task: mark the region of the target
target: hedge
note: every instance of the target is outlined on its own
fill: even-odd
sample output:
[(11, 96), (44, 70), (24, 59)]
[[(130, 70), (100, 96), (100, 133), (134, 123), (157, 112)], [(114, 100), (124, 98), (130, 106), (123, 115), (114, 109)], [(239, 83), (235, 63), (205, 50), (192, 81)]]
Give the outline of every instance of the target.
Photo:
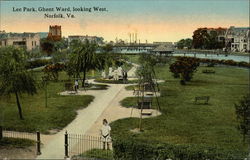
[(164, 160), (168, 159), (177, 160), (229, 160), (235, 160), (244, 159), (247, 155), (247, 153), (243, 151), (239, 151), (235, 150), (234, 151), (220, 148), (203, 145), (189, 144), (170, 144), (159, 142), (153, 142), (145, 140), (137, 140), (130, 137), (126, 139), (122, 138), (114, 139), (113, 144), (114, 159), (138, 160)]
[[(245, 67), (249, 68), (250, 67), (250, 63), (245, 62), (241, 61), (242, 62), (238, 62), (231, 60), (222, 60), (210, 59), (202, 58), (188, 57), (184, 57), (187, 59), (196, 60), (200, 62), (201, 63), (220, 64), (234, 66)], [(182, 56), (178, 57), (176, 58), (178, 59), (185, 58)]]
[(28, 61), (26, 67), (28, 69), (30, 69), (38, 67), (45, 66), (53, 62), (52, 61), (51, 59), (36, 59), (38, 60)]

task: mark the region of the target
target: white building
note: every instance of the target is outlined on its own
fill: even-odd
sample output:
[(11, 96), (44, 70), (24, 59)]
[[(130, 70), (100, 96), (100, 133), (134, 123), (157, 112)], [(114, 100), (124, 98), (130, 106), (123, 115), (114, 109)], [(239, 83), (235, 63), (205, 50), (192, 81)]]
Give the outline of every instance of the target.
[(28, 50), (29, 51), (40, 47), (40, 37), (38, 33), (12, 33), (0, 32), (0, 47), (11, 46), (22, 47)]
[(236, 27), (232, 26), (226, 31), (225, 38), (225, 46), (232, 51), (239, 52), (245, 52), (250, 51), (250, 28), (248, 27)]

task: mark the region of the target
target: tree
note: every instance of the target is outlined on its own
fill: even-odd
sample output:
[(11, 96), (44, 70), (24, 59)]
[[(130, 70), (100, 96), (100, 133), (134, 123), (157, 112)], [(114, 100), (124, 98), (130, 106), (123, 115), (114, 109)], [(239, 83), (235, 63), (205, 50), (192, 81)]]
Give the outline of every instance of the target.
[(169, 68), (175, 78), (180, 77), (181, 77), (181, 84), (185, 84), (186, 81), (190, 81), (192, 79), (193, 75), (193, 74), (196, 70), (199, 65), (199, 63), (195, 58), (185, 57), (178, 57), (176, 61), (172, 64), (171, 64)]
[(5, 95), (10, 96), (13, 94), (15, 95), (17, 105), (20, 119), (24, 119), (23, 117), (22, 110), (19, 98), (21, 94), (26, 93), (30, 95), (34, 95), (37, 91), (35, 83), (35, 81), (29, 71), (25, 69), (25, 65), (27, 62), (27, 58), (24, 50), (19, 48), (9, 47), (3, 47), (5, 48), (0, 48), (0, 94), (1, 96)]
[(192, 42), (193, 40), (189, 38), (185, 39), (181, 39), (181, 40), (177, 42), (177, 48), (179, 49), (183, 49), (184, 47), (190, 49), (192, 48)]
[(42, 51), (44, 52), (49, 56), (53, 53), (54, 49), (54, 45), (53, 41), (46, 39), (48, 38), (45, 38), (41, 39), (41, 43), (40, 41)]
[(111, 44), (107, 44), (102, 47), (103, 53), (109, 53), (113, 51), (113, 45)]
[(208, 39), (209, 35), (207, 31), (207, 28), (200, 28), (196, 30), (195, 30), (193, 34), (193, 47), (196, 49), (203, 49), (205, 47), (206, 39)]
[[(242, 134), (243, 136), (243, 141), (245, 141), (247, 136), (249, 138), (249, 142), (250, 140), (250, 109), (250, 94), (247, 94), (247, 95), (243, 97), (243, 99), (239, 101), (239, 104), (235, 104), (235, 110), (237, 117), (239, 123), (238, 128)], [(250, 146), (250, 141), (249, 144)]]
[(83, 88), (84, 86), (87, 71), (91, 70), (92, 69), (99, 69), (101, 68), (103, 63), (102, 63), (101, 59), (98, 59), (98, 57), (96, 53), (97, 45), (96, 43), (90, 42), (87, 39), (85, 42), (77, 41), (72, 42), (70, 46), (73, 52), (71, 54), (68, 62), (67, 63), (67, 72), (69, 76), (73, 76), (77, 78), (81, 78), (81, 73), (83, 74), (82, 83)]
[[(142, 113), (144, 102), (144, 90), (145, 90), (147, 85), (155, 92), (156, 92), (155, 88), (156, 86), (159, 90), (157, 83), (157, 82), (154, 81), (155, 75), (154, 66), (156, 65), (157, 61), (156, 57), (149, 54), (141, 54), (139, 58), (139, 62), (140, 66), (137, 70), (136, 73), (138, 77), (138, 86), (141, 90), (142, 88), (141, 98), (139, 93), (138, 95), (138, 102), (140, 101), (143, 103), (137, 103), (141, 105), (141, 110), (139, 126), (139, 130), (142, 131)], [(158, 108), (160, 111), (160, 107), (158, 99), (156, 94), (155, 94), (157, 102)]]

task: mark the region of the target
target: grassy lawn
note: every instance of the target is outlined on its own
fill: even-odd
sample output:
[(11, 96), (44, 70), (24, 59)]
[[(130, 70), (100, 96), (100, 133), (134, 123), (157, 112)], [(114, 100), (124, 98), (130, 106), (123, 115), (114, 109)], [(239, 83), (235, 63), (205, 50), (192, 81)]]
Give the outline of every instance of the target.
[[(46, 109), (45, 104), (45, 92), (44, 88), (40, 88), (37, 95), (31, 96), (25, 94), (24, 93), (20, 99), (23, 111), (24, 120), (20, 120), (18, 116), (18, 112), (16, 104), (15, 97), (11, 96), (10, 98), (6, 97), (1, 97), (0, 105), (1, 115), (0, 121), (4, 128), (11, 130), (25, 131), (30, 132), (34, 132), (38, 130), (44, 133), (48, 133), (49, 130), (56, 129), (62, 129), (74, 119), (77, 115), (76, 110), (87, 107), (90, 102), (93, 101), (94, 97), (86, 95), (87, 96), (62, 96), (57, 93), (64, 91), (64, 82), (59, 80), (66, 80), (66, 73), (61, 71), (58, 82), (49, 82), (47, 87), (48, 93), (48, 105)], [(43, 74), (40, 70), (33, 73), (38, 81)]]
[(139, 55), (125, 55), (125, 56), (128, 60), (130, 62), (134, 63), (138, 63)]
[(6, 147), (11, 148), (23, 148), (35, 145), (35, 142), (31, 140), (26, 139), (12, 138), (2, 138), (0, 141), (0, 150), (1, 148), (1, 147), (6, 148)]
[[(179, 80), (172, 77), (168, 65), (156, 67), (156, 74), (158, 79), (167, 80), (163, 83), (160, 83), (161, 95), (159, 99), (160, 102), (162, 115), (154, 118), (144, 119), (142, 123), (144, 132), (139, 134), (133, 133), (130, 130), (138, 127), (139, 119), (135, 118), (129, 118), (116, 121), (111, 124), (113, 137), (120, 136), (131, 136), (139, 139), (157, 141), (175, 144), (195, 144), (220, 147), (225, 149), (232, 150), (247, 151), (247, 145), (242, 143), (242, 137), (236, 127), (237, 123), (234, 106), (242, 96), (244, 96), (248, 91), (249, 74), (247, 69), (245, 69), (234, 67), (220, 67), (208, 68), (215, 70), (216, 74), (205, 74), (201, 72), (208, 67), (199, 67), (191, 82), (184, 86), (180, 85)], [(210, 96), (209, 105), (194, 105), (194, 98), (197, 96)], [(136, 104), (136, 98), (130, 97), (125, 99), (121, 102), (123, 106), (129, 107)], [(131, 87), (126, 88), (131, 90)]]

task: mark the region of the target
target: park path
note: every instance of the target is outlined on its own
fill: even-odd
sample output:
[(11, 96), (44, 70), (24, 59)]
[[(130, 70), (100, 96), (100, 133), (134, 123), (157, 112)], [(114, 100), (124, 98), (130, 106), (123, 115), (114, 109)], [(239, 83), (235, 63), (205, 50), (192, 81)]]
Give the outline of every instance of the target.
[[(50, 136), (49, 140), (50, 141), (45, 143), (41, 150), (42, 154), (36, 158), (39, 159), (60, 159), (64, 158), (64, 135), (66, 131), (69, 133), (85, 134), (98, 119), (102, 114), (104, 110), (117, 99), (117, 97), (125, 85), (123, 84), (109, 84), (110, 87), (106, 90), (93, 91), (85, 92), (86, 95), (91, 95), (95, 96), (95, 98), (93, 102), (91, 102), (87, 108), (79, 110), (78, 111), (77, 117), (68, 125), (62, 130), (59, 132), (55, 134)], [(135, 76), (136, 66), (138, 65), (134, 65), (128, 73), (128, 77), (133, 77)]]

